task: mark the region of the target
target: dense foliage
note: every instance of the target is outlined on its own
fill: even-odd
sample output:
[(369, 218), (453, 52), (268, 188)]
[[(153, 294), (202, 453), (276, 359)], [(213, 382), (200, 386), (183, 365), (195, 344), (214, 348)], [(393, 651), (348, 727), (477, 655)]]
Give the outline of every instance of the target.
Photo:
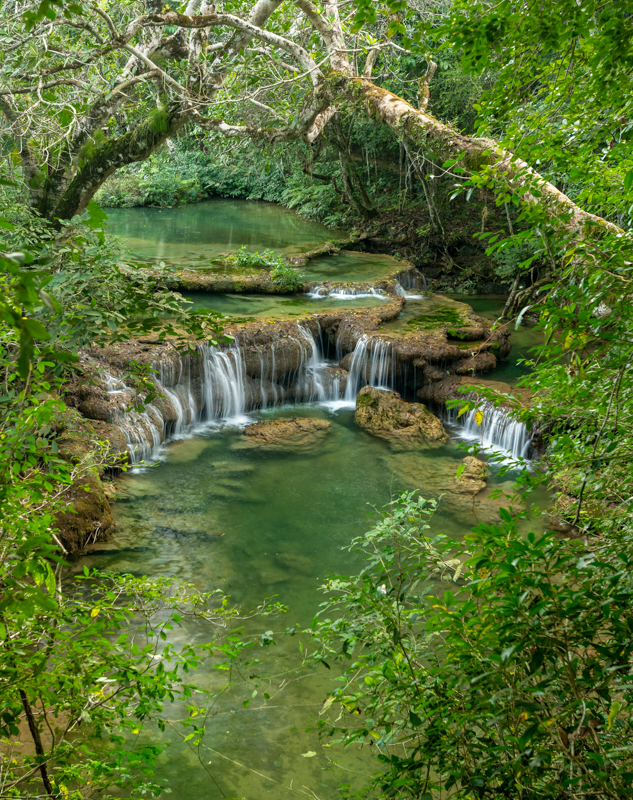
[[(96, 207), (59, 232), (7, 199), (0, 224), (8, 240), (1, 253), (0, 304), (0, 377), (3, 388), (0, 406), (0, 794), (4, 797), (41, 797), (78, 797), (119, 787), (131, 796), (161, 793), (162, 788), (152, 778), (152, 764), (162, 749), (154, 734), (156, 724), (164, 726), (162, 711), (178, 697), (186, 703), (194, 690), (186, 675), (202, 657), (212, 658), (217, 668), (226, 669), (242, 646), (236, 639), (227, 647), (224, 639), (238, 623), (236, 611), (217, 593), (204, 594), (169, 581), (92, 573), (64, 580), (66, 551), (58, 523), (80, 493), (94, 491), (105, 468), (119, 464), (96, 436), (86, 438), (72, 428), (76, 420), (63, 401), (64, 381), (84, 344), (119, 340), (141, 332), (198, 336), (218, 334), (217, 318), (183, 315), (181, 298), (157, 289), (157, 275), (136, 274), (134, 268), (118, 263), (102, 232), (103, 213)], [(210, 642), (177, 648), (165, 642), (167, 631), (199, 618), (216, 624), (219, 635)], [(156, 390), (150, 375), (143, 379), (150, 393)]]
[(346, 743), (373, 743), (383, 769), (361, 796), (431, 798), (631, 797), (633, 793), (631, 678), (633, 671), (633, 556), (611, 544), (591, 553), (581, 542), (558, 541), (551, 533), (518, 534), (516, 520), (503, 508), (503, 526), (479, 525), (460, 546), (440, 535), (430, 536), (427, 529), (436, 504), (410, 495), (404, 495), (385, 510), (376, 526), (351, 545), (365, 556), (365, 568), (356, 578), (333, 577), (324, 588), (331, 597), (313, 626), (317, 660), (345, 662), (347, 669), (339, 687), (326, 701), (318, 724), (323, 736)]
[[(142, 723), (161, 718), (165, 702), (191, 693), (182, 673), (197, 663), (198, 649), (165, 646), (168, 627), (200, 614), (225, 624), (234, 615), (217, 598), (158, 582), (92, 575), (62, 584), (63, 547), (55, 528), (72, 486), (89, 484), (109, 462), (97, 439), (78, 460), (60, 453), (63, 380), (82, 346), (146, 333), (190, 339), (220, 335), (214, 316), (184, 315), (180, 299), (160, 289), (161, 268), (151, 273), (124, 262), (105, 240), (95, 191), (105, 205), (166, 204), (194, 201), (209, 193), (276, 200), (331, 224), (371, 224), (411, 212), (425, 245), (448, 271), (465, 242), (450, 224), (462, 214), (502, 278), (512, 285), (507, 312), (537, 317), (545, 338), (526, 383), (535, 395), (516, 415), (537, 427), (543, 454), (540, 471), (520, 474), (524, 491), (543, 481), (557, 495), (552, 517), (569, 538), (543, 532), (543, 519), (521, 523), (503, 508), (501, 526), (481, 526), (458, 545), (424, 532), (433, 505), (408, 495), (357, 544), (368, 562), (361, 576), (330, 581), (335, 596), (314, 627), (319, 660), (350, 659), (350, 670), (323, 708), (322, 732), (349, 743), (374, 742), (382, 769), (363, 793), (380, 797), (618, 798), (632, 796), (631, 751), (633, 420), (631, 208), (631, 4), (476, 2), (325, 4), (323, 14), (306, 0), (284, 5), (262, 0), (253, 23), (249, 4), (230, 3), (221, 15), (209, 3), (179, 3), (19, 1), (0, 9), (2, 146), (3, 202), (0, 292), (0, 665), (2, 796), (80, 796), (95, 791), (159, 792), (137, 766), (150, 768), (158, 746), (141, 737)], [(298, 273), (264, 253), (281, 288), (300, 284)], [(205, 643), (200, 652), (234, 657), (239, 644)], [(33, 743), (18, 754), (16, 736)], [(424, 110), (462, 129), (454, 132)], [(335, 707), (343, 716), (324, 721)]]

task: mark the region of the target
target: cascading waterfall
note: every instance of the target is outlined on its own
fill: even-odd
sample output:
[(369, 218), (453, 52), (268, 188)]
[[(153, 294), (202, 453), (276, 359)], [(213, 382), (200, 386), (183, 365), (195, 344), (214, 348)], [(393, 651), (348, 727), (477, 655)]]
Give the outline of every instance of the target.
[[(416, 284), (410, 273), (400, 274), (396, 283), (395, 290), (398, 295), (410, 300), (417, 299), (424, 299), (426, 295), (424, 294), (416, 294), (408, 292), (406, 289), (417, 288)], [(419, 274), (423, 281), (424, 290), (426, 293), (426, 280), (423, 274), (417, 273), (417, 269), (415, 274)]]
[[(458, 427), (460, 437), (467, 440), (478, 442), (484, 449), (503, 452), (512, 459), (528, 459), (532, 436), (523, 423), (510, 417), (505, 409), (495, 407), (491, 402), (484, 402), (475, 409), (470, 410), (461, 417), (457, 417), (458, 409), (451, 409), (448, 414), (448, 422)], [(477, 423), (476, 415), (477, 411), (483, 412), (483, 419), (481, 425)]]
[(352, 355), (345, 394), (345, 401), (355, 404), (356, 398), (360, 389), (367, 384), (373, 387), (384, 389), (393, 389), (395, 377), (395, 360), (392, 343), (378, 339), (371, 340), (366, 334), (362, 334), (358, 340)]
[[(225, 423), (242, 425), (250, 421), (246, 411), (255, 407), (268, 408), (293, 397), (296, 402), (318, 402), (332, 409), (355, 407), (358, 391), (367, 384), (380, 389), (394, 389), (396, 360), (392, 342), (361, 334), (351, 355), (344, 394), (341, 389), (340, 371), (335, 370), (336, 362), (327, 361), (322, 351), (320, 329), (316, 338), (307, 326), (297, 324), (296, 342), (300, 345), (299, 366), (293, 371), (277, 377), (275, 346), (270, 347), (269, 359), (261, 350), (259, 381), (247, 375), (245, 355), (237, 340), (230, 348), (221, 349), (205, 344), (199, 346), (202, 374), (198, 379), (198, 395), (192, 386), (190, 357), (168, 359), (155, 366), (157, 393), (162, 396), (147, 404), (143, 412), (126, 410), (135, 390), (107, 372), (103, 376), (104, 389), (114, 400), (114, 420), (125, 435), (131, 463), (156, 460), (161, 444), (170, 439), (182, 437), (191, 431), (196, 423)], [(447, 422), (457, 428), (461, 438), (480, 443), (485, 450), (500, 451), (513, 459), (528, 459), (532, 436), (523, 423), (509, 417), (507, 412), (487, 402), (479, 405), (478, 410), (483, 412), (482, 424), (477, 424), (475, 409), (458, 418), (456, 409), (449, 411)], [(337, 362), (342, 354), (337, 342)]]
[(351, 300), (374, 297), (384, 300), (389, 300), (388, 296), (381, 290), (374, 287), (370, 287), (362, 289), (344, 288), (346, 289), (332, 289), (325, 286), (319, 286), (312, 289), (306, 296), (315, 299)]
[(246, 409), (246, 372), (243, 358), (239, 346), (235, 344), (227, 350), (221, 350), (203, 343), (199, 348), (203, 359), (204, 380), (203, 384), (204, 412), (204, 421), (212, 421), (229, 420), (238, 423), (246, 421), (245, 413)]
[(326, 370), (331, 365), (325, 360), (318, 342), (309, 330), (300, 324), (297, 325), (302, 338), (302, 361), (296, 380), (296, 392), (297, 398), (309, 402), (332, 403), (338, 401), (341, 395), (340, 386), (340, 378), (336, 377), (327, 379)]
[(176, 377), (176, 368), (173, 362), (159, 363), (157, 383), (159, 390), (167, 397), (176, 413), (176, 417), (171, 434), (171, 438), (176, 438), (185, 433), (187, 427), (191, 425), (197, 417), (198, 413), (197, 405), (191, 387), (188, 361), (184, 364), (182, 359), (178, 359), (178, 365), (179, 373)]
[[(298, 324), (299, 366), (295, 371), (282, 377), (288, 385), (286, 391), (276, 376), (276, 358), (274, 344), (270, 349), (270, 360), (266, 360), (264, 351), (260, 352), (260, 381), (248, 377), (243, 352), (237, 340), (229, 349), (221, 349), (205, 344), (199, 346), (202, 370), (201, 403), (197, 403), (191, 380), (189, 357), (155, 364), (157, 392), (161, 397), (147, 404), (143, 412), (126, 411), (127, 400), (122, 397), (120, 410), (116, 411), (116, 423), (125, 435), (131, 463), (154, 460), (159, 456), (159, 448), (165, 441), (187, 435), (196, 423), (225, 423), (241, 425), (250, 421), (246, 411), (256, 406), (267, 408), (283, 402), (287, 396), (294, 396), (297, 401), (336, 404), (342, 396), (340, 377), (325, 358), (320, 347), (320, 337), (316, 340), (308, 328)], [(133, 396), (134, 391), (120, 380), (106, 373), (103, 378), (107, 394)]]
[(130, 460), (133, 463), (152, 458), (161, 443), (164, 426), (164, 421), (158, 409), (149, 403), (145, 411), (127, 410), (127, 398), (132, 396), (133, 390), (121, 380), (106, 372), (103, 376), (106, 393), (111, 396), (121, 396), (121, 402), (116, 409), (116, 423), (123, 433), (125, 437)]

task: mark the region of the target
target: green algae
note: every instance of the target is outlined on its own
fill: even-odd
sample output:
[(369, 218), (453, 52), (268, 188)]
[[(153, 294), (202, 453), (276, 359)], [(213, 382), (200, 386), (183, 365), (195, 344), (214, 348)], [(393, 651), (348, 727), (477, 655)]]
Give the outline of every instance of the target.
[[(464, 323), (459, 312), (452, 308), (448, 307), (443, 307), (410, 319), (406, 324), (406, 329), (410, 331), (428, 330), (444, 328), (448, 325), (455, 326), (463, 325)], [(452, 336), (456, 331), (452, 330), (450, 334)]]

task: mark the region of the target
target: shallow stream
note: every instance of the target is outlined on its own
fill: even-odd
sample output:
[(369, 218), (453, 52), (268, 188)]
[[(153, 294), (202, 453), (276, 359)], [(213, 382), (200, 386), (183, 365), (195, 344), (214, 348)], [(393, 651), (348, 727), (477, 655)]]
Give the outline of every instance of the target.
[[(465, 454), (453, 440), (443, 445), (400, 451), (356, 426), (351, 408), (310, 406), (279, 407), (249, 414), (251, 420), (293, 416), (315, 416), (330, 421), (332, 426), (325, 438), (299, 449), (252, 443), (237, 425), (211, 423), (162, 448), (162, 459), (153, 467), (136, 470), (118, 480), (119, 494), (113, 509), (118, 525), (115, 541), (94, 547), (77, 565), (154, 576), (170, 576), (205, 591), (221, 588), (248, 612), (273, 594), (290, 609), (281, 619), (250, 621), (246, 630), (258, 634), (269, 628), (282, 632), (293, 625), (308, 626), (323, 599), (318, 589), (330, 575), (356, 572), (361, 565), (344, 547), (373, 524), (367, 515), (403, 490), (416, 490), (424, 497), (437, 497), (445, 490)], [(341, 752), (320, 746), (315, 731), (305, 732), (328, 692), (333, 689), (332, 672), (302, 668), (298, 639), (280, 634), (277, 647), (253, 653), (265, 662), (256, 672), (274, 676), (266, 683), (270, 701), (260, 692), (246, 708), (242, 703), (251, 696), (252, 684), (237, 687), (219, 700), (210, 719), (201, 759), (174, 734), (168, 734), (172, 745), (160, 759), (160, 777), (167, 779), (175, 798), (191, 799), (316, 797), (320, 800), (335, 800), (340, 782), (361, 786), (376, 765), (369, 748)], [(269, 247), (285, 252), (308, 250), (330, 236), (332, 232), (273, 205), (240, 201), (215, 201), (175, 210), (135, 209), (109, 212), (116, 233), (128, 236), (133, 250), (147, 258), (191, 259), (216, 247), (217, 252), (245, 244), (255, 249)], [(341, 305), (336, 300), (195, 294), (195, 303), (231, 314), (282, 316)], [(458, 539), (475, 521), (468, 501), (442, 502), (432, 528)], [(371, 280), (358, 257), (348, 254), (323, 261), (333, 270), (339, 257), (359, 280)], [(486, 315), (499, 314), (500, 298), (456, 298)], [(211, 633), (203, 625), (173, 631), (174, 642), (209, 639)], [(516, 379), (522, 370), (513, 357), (506, 367), (486, 377), (502, 380)], [(429, 305), (423, 301), (412, 301), (396, 324), (405, 326)], [(212, 687), (215, 673), (203, 666), (195, 680)], [(511, 481), (492, 477), (489, 488), (510, 489)], [(363, 298), (354, 307), (383, 303), (379, 298)], [(486, 507), (492, 514), (500, 501), (487, 499)], [(325, 266), (319, 279), (334, 279)], [(375, 257), (382, 270), (387, 257)]]

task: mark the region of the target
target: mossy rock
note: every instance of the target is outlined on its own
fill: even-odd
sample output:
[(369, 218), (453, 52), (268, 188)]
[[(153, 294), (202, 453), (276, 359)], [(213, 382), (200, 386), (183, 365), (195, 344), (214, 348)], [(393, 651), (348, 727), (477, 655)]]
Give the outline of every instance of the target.
[(358, 425), (373, 434), (389, 440), (393, 443), (412, 445), (427, 442), (443, 442), (448, 436), (439, 419), (432, 414), (420, 403), (409, 403), (403, 400), (397, 392), (383, 390), (367, 386), (358, 394), (355, 419)]
[(65, 509), (57, 513), (54, 526), (58, 529), (62, 543), (67, 551), (73, 552), (93, 543), (107, 539), (114, 529), (114, 523), (109, 503), (101, 480), (95, 472), (89, 471), (80, 474), (64, 496)]
[(459, 312), (452, 308), (446, 308), (441, 308), (429, 313), (423, 314), (408, 321), (406, 326), (409, 331), (440, 329), (450, 325), (453, 331), (465, 324)]

